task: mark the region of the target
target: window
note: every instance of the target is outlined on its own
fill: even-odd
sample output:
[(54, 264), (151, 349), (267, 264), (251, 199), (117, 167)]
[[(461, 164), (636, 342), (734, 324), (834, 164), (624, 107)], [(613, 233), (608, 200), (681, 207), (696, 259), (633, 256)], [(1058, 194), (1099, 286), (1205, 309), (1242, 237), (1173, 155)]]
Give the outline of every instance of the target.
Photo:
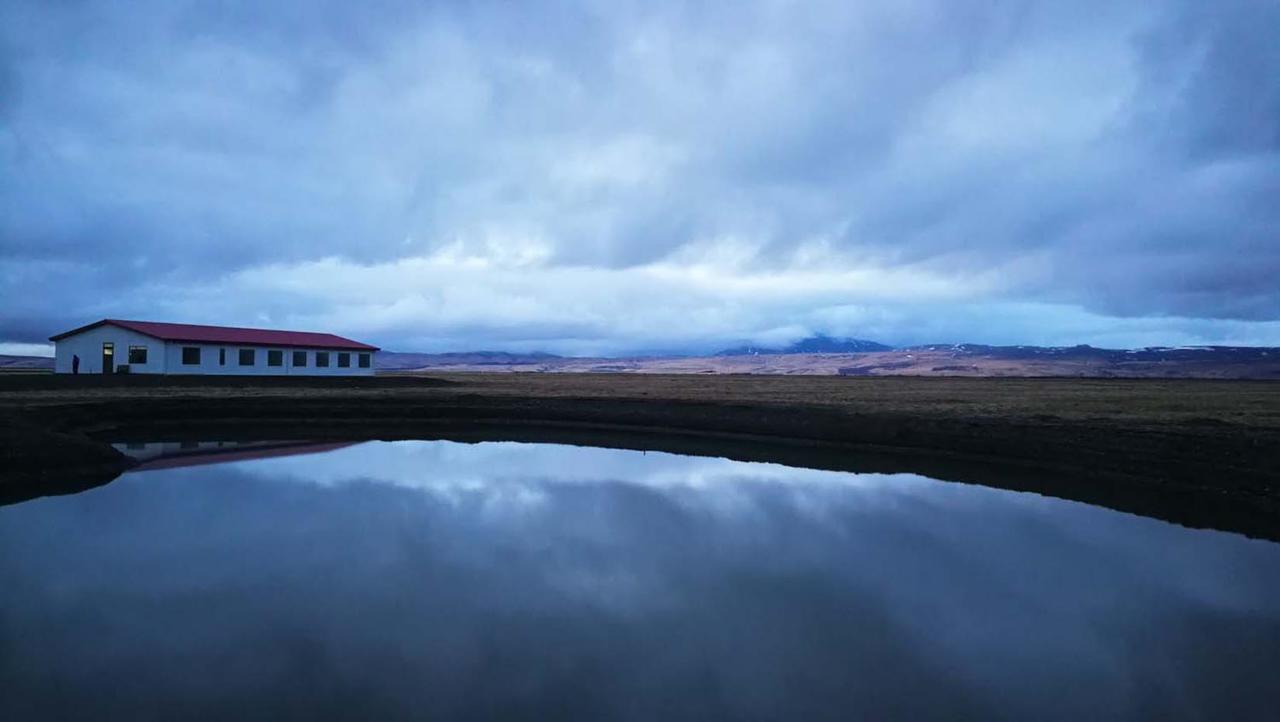
[(316, 351), (315, 362), (316, 367), (329, 367), (329, 353)]
[(307, 352), (303, 351), (294, 351), (292, 355), (293, 356), (292, 361), (294, 367), (305, 367), (307, 364)]
[(219, 365), (225, 366), (226, 362), (226, 349), (226, 347), (219, 348)]
[(182, 365), (199, 365), (201, 362), (201, 349), (198, 347), (182, 347)]
[(255, 355), (255, 349), (239, 349), (239, 366), (252, 366), (256, 364)]
[(346, 368), (350, 367), (350, 353), (344, 352), (339, 352), (337, 355), (337, 363), (338, 367)]
[(278, 367), (283, 365), (283, 351), (279, 350), (268, 350), (267, 355), (267, 365), (270, 367)]
[(148, 355), (148, 347), (144, 346), (134, 346), (132, 345), (128, 347), (128, 362), (130, 365), (137, 364), (146, 364)]
[(369, 368), (371, 359), (369, 353), (361, 353), (358, 357), (358, 364), (360, 368)]

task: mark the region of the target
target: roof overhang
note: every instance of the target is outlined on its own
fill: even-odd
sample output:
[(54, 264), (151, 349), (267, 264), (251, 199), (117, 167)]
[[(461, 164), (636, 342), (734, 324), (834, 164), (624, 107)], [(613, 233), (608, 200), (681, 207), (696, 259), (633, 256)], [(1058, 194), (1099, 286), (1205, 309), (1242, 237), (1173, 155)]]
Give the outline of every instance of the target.
[[(105, 325), (118, 325), (109, 319), (104, 319), (99, 321), (92, 323), (49, 337), (49, 341), (55, 342), (93, 329)], [(160, 337), (140, 331), (134, 331), (159, 339)]]

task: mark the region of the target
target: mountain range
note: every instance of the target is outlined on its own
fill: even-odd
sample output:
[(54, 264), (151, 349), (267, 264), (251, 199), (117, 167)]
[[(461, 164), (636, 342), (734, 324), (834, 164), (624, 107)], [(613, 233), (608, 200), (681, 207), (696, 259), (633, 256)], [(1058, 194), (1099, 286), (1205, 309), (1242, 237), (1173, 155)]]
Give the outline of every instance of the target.
[[(663, 356), (598, 358), (566, 357), (512, 358), (508, 362), (458, 363), (457, 355), (412, 354), (413, 363), (398, 366), (404, 373), (509, 371), (555, 373), (589, 372), (602, 373), (755, 374), (878, 376), (1205, 378), (1280, 380), (1280, 348), (1234, 347), (1156, 347), (1128, 350), (1101, 349), (1089, 346), (1051, 347), (962, 344), (946, 345), (940, 344), (861, 352), (807, 352), (785, 349), (722, 353), (705, 356)], [(377, 365), (394, 363), (399, 355), (391, 353)]]
[(727, 356), (773, 354), (832, 353), (860, 353), (892, 350), (892, 347), (872, 341), (850, 338), (838, 339), (819, 334), (801, 340), (782, 348), (773, 349), (749, 346), (743, 346), (722, 350), (712, 355), (717, 356)]

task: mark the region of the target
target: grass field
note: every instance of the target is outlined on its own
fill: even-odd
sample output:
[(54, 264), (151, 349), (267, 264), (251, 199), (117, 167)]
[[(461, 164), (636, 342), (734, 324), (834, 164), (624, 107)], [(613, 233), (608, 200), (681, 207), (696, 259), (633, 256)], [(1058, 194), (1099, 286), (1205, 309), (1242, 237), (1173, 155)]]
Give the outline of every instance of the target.
[(1042, 420), (1047, 415), (1068, 419), (1090, 419), (1103, 423), (1243, 424), (1250, 427), (1280, 429), (1280, 383), (1265, 381), (1001, 378), (841, 377), (823, 376), (437, 373), (428, 375), (403, 374), (371, 378), (166, 377), (14, 374), (20, 378), (0, 378), (0, 410), (125, 399), (261, 397), (332, 399), (376, 399), (429, 400), (477, 393), (491, 398), (636, 400), (758, 405), (839, 410), (850, 413), (896, 413), (940, 415), (949, 417)]

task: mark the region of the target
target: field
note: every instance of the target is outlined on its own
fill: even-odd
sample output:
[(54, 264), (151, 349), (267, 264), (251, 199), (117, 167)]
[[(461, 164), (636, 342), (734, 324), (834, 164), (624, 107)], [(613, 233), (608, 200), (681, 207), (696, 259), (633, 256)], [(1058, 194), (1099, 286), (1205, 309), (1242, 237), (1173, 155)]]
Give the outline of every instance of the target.
[(0, 378), (0, 413), (8, 430), (5, 454), (8, 481), (28, 485), (76, 475), (75, 469), (116, 465), (101, 440), (180, 438), (233, 439), (429, 438), (543, 440), (708, 454), (861, 471), (909, 471), (949, 480), (1036, 491), (1190, 523), (1277, 537), (1280, 500), (1280, 383), (1195, 380), (887, 378), (788, 376), (579, 374), (435, 374), (364, 379), (299, 379), (15, 376)]

